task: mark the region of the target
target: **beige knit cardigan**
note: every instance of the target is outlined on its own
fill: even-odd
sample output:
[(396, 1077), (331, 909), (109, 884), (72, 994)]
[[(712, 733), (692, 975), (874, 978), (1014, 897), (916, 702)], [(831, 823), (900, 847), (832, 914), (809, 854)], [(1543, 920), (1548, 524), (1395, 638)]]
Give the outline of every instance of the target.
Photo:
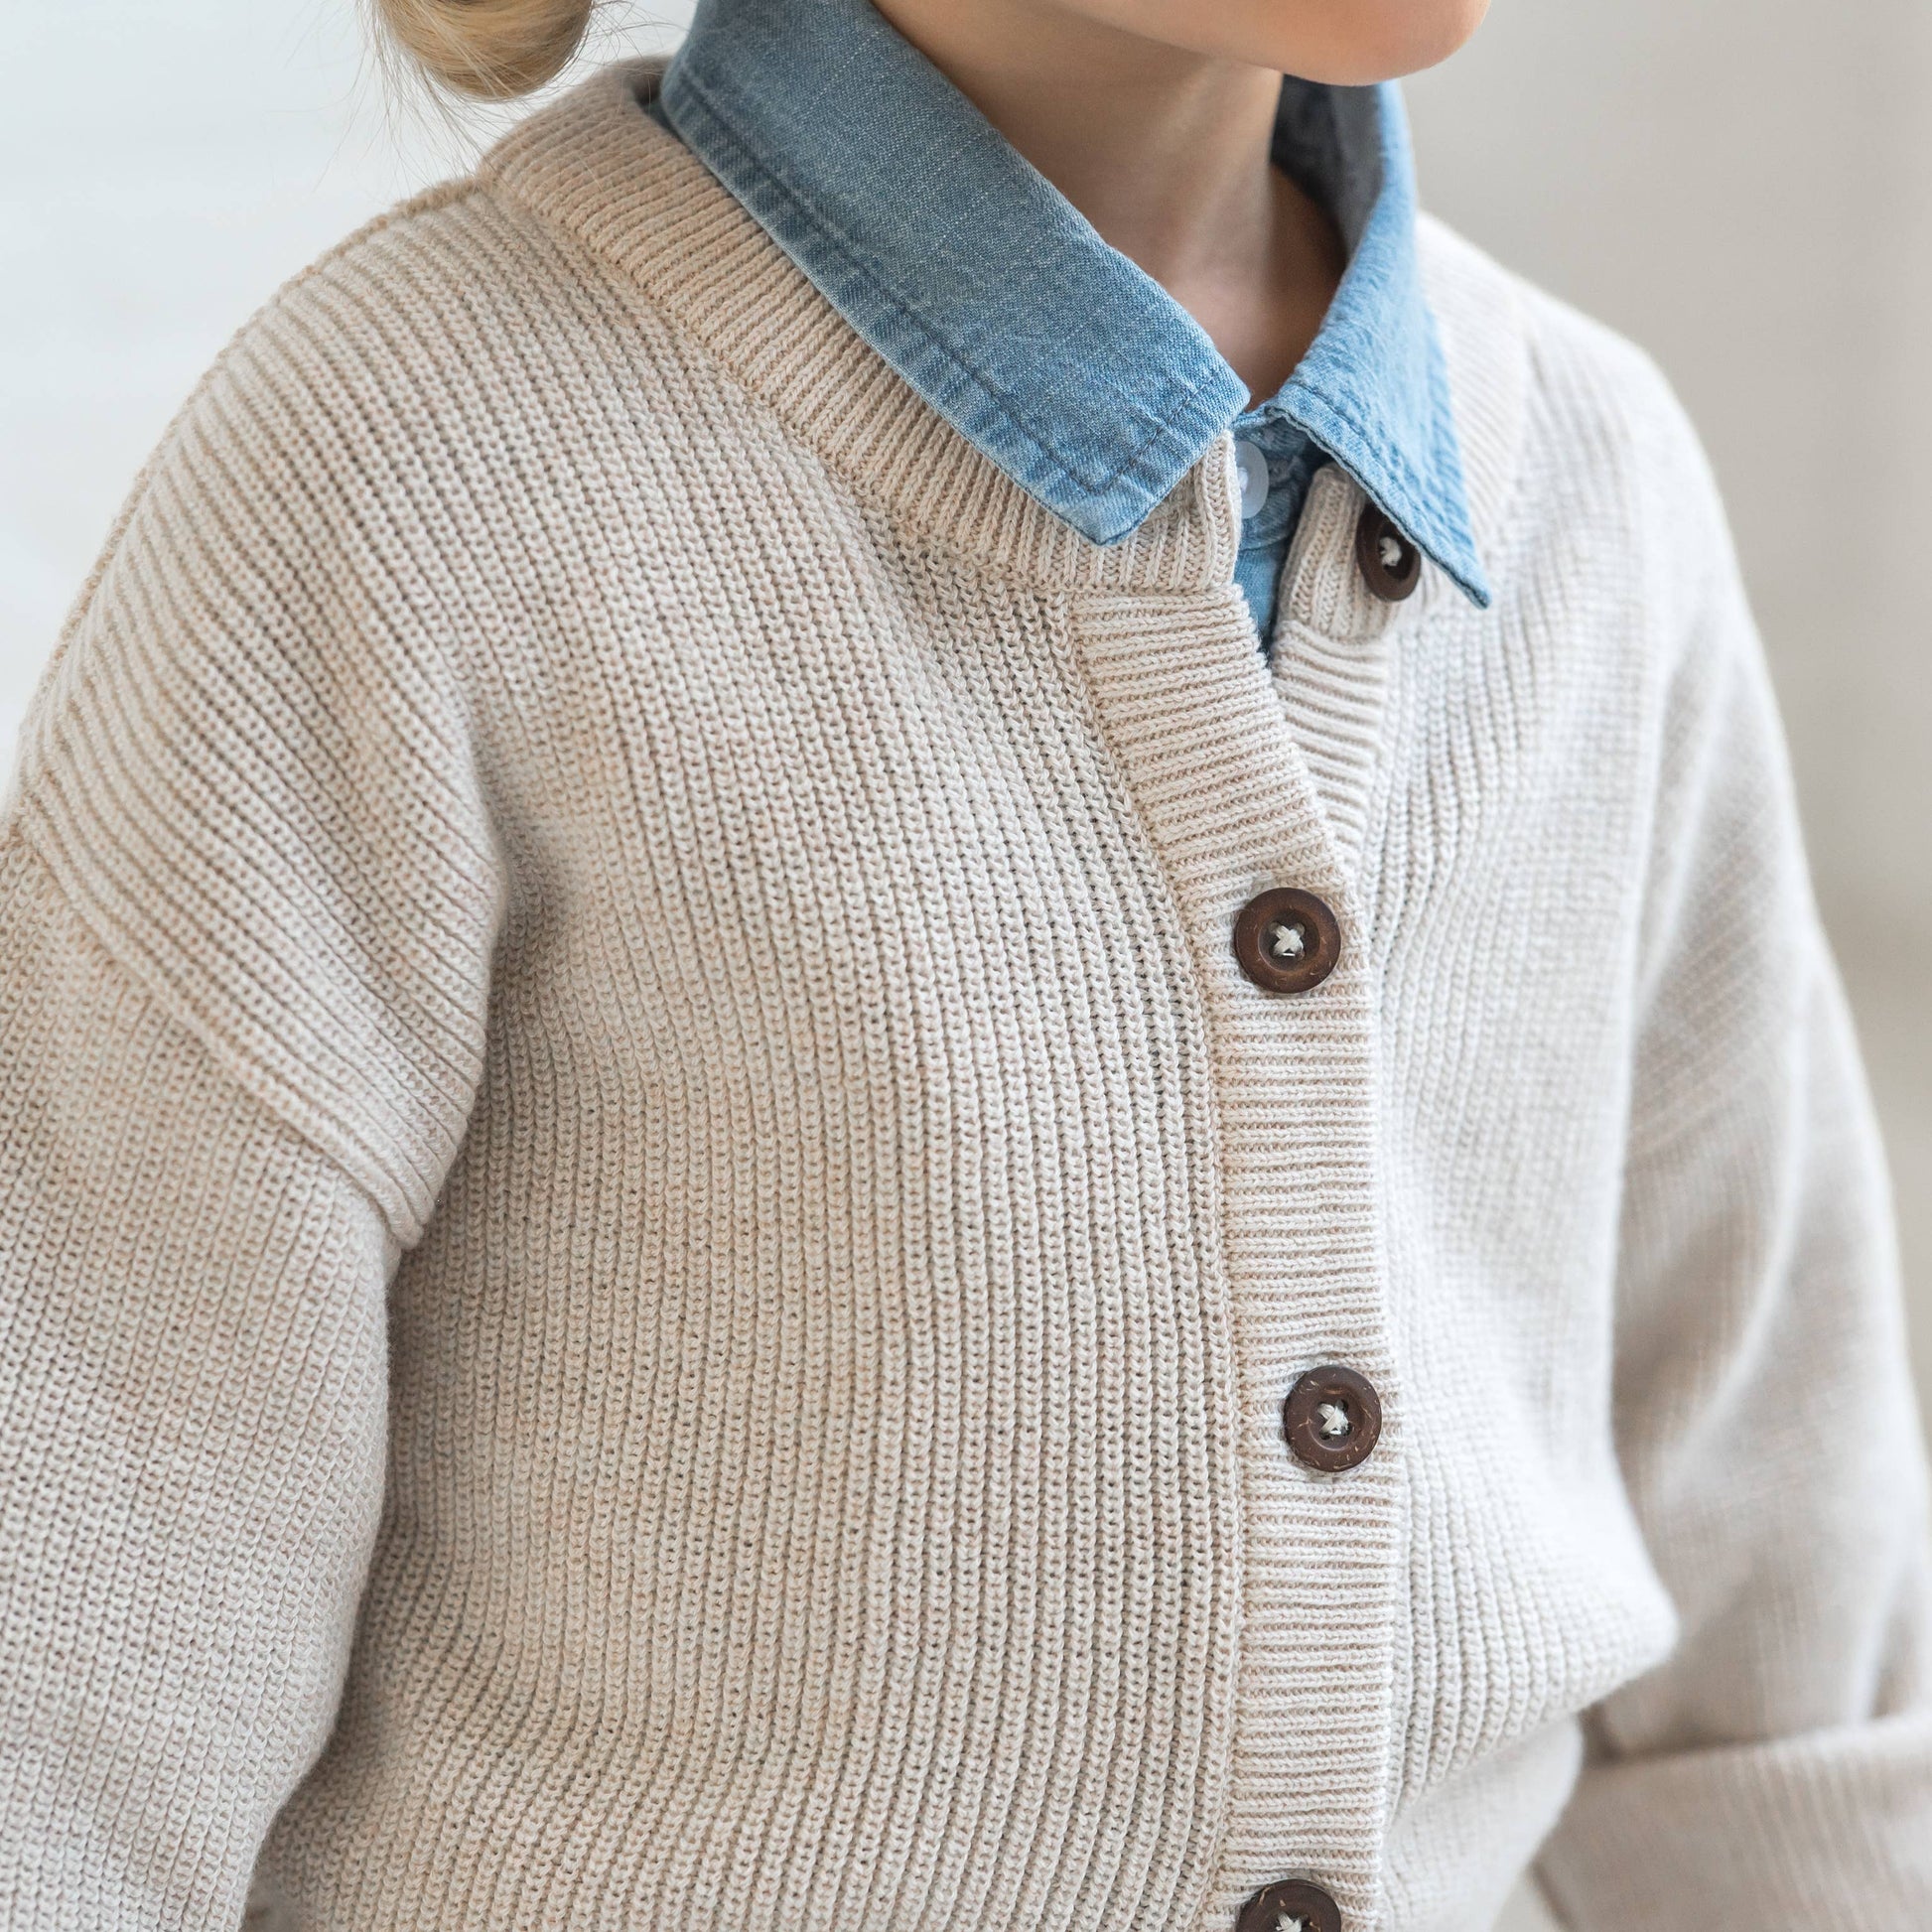
[[(0, 1920), (10, 1932), (233, 1927), (250, 1880), (304, 1931), (1221, 1932), (1255, 1886), (1300, 1874), (1334, 1893), (1350, 1932), (1478, 1932), (1532, 1857), (1568, 1922), (1590, 1932), (1922, 1932), (1932, 1921), (1932, 1622), (1925, 1512), (1879, 1148), (1801, 851), (1765, 673), (1704, 459), (1644, 358), (1429, 224), (1424, 243), (1496, 608), (1479, 613), (1432, 569), (1406, 604), (1366, 595), (1352, 557), (1356, 486), (1324, 470), (1294, 547), (1272, 674), (1232, 582), (1239, 498), (1224, 437), (1130, 540), (1098, 549), (1021, 493), (871, 352), (640, 101), (654, 69), (602, 71), (452, 184), (365, 229), (283, 291), (222, 355), (149, 466), (30, 708), (0, 828)], [(1269, 884), (1318, 892), (1342, 921), (1341, 967), (1305, 996), (1262, 994), (1231, 955), (1235, 910)], [(1283, 1392), (1315, 1362), (1349, 1364), (1383, 1393), (1381, 1445), (1346, 1475), (1310, 1471), (1283, 1447)]]

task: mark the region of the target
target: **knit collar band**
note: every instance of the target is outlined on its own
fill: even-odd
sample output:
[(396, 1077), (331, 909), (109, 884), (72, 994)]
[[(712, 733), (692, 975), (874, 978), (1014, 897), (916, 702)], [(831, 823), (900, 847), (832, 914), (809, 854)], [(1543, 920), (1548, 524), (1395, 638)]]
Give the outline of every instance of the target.
[[(938, 411), (1034, 497), (1102, 546), (1132, 533), (1244, 410), (1246, 388), (1192, 318), (1133, 262), (1113, 248), (867, 0), (702, 0), (689, 37), (664, 76), (657, 109), (865, 340)], [(1441, 348), (1417, 271), (1412, 158), (1397, 88), (1340, 88), (1286, 80), (1274, 137), (1277, 162), (1321, 194), (1349, 245), (1348, 267), (1316, 340), (1286, 385), (1261, 407), (1302, 427), (1478, 604), (1490, 596), (1472, 534)]]

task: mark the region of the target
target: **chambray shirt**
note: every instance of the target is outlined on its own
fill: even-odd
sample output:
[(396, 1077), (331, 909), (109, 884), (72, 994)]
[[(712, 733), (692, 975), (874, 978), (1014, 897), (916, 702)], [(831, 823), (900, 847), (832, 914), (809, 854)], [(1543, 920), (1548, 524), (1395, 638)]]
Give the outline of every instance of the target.
[(1235, 574), (1264, 646), (1271, 637), (1282, 567), (1313, 473), (1331, 459), (1478, 605), (1490, 597), (1473, 544), (1441, 345), (1423, 294), (1416, 249), (1413, 163), (1400, 91), (1284, 80), (1273, 143), (1274, 162), (1325, 206), (1347, 245), (1346, 271), (1314, 342), (1282, 389), (1258, 405), (1199, 325), (1152, 278), (1112, 246), (868, 0), (703, 0), (652, 110), (708, 166), (871, 346), (1016, 483), (1095, 542), (1109, 545), (1133, 531), (1224, 431), (1234, 432), (1244, 526)]

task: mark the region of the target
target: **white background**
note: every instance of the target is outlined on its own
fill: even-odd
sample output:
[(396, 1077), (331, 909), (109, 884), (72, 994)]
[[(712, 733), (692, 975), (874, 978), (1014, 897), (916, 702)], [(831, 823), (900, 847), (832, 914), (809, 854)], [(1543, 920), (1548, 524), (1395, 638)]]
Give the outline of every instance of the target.
[[(1724, 483), (1784, 702), (1820, 889), (1881, 1102), (1901, 1206), (1923, 1387), (1932, 1353), (1932, 7), (1915, 0), (1502, 0), (1471, 49), (1411, 86), (1425, 201), (1508, 262), (1633, 335), (1663, 360), (1705, 432)], [(275, 284), (389, 201), (459, 168), (492, 123), (389, 103), (347, 0), (5, 0), (4, 37), (13, 75), (0, 125), (0, 778), (28, 693), (133, 474), (196, 375)], [(637, 12), (606, 18), (598, 51), (668, 44), (684, 7), (665, 0), (654, 28)], [(1520, 1932), (1539, 1916), (1520, 1900), (1507, 1923)]]

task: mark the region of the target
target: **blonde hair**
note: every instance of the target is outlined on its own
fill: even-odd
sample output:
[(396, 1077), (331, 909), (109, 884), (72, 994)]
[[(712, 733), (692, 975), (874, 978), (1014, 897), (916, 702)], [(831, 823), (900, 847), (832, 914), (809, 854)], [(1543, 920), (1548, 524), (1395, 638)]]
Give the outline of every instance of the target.
[(399, 50), (432, 80), (458, 93), (482, 99), (508, 99), (529, 92), (554, 76), (569, 63), (584, 39), (596, 0), (369, 0), (379, 24)]

